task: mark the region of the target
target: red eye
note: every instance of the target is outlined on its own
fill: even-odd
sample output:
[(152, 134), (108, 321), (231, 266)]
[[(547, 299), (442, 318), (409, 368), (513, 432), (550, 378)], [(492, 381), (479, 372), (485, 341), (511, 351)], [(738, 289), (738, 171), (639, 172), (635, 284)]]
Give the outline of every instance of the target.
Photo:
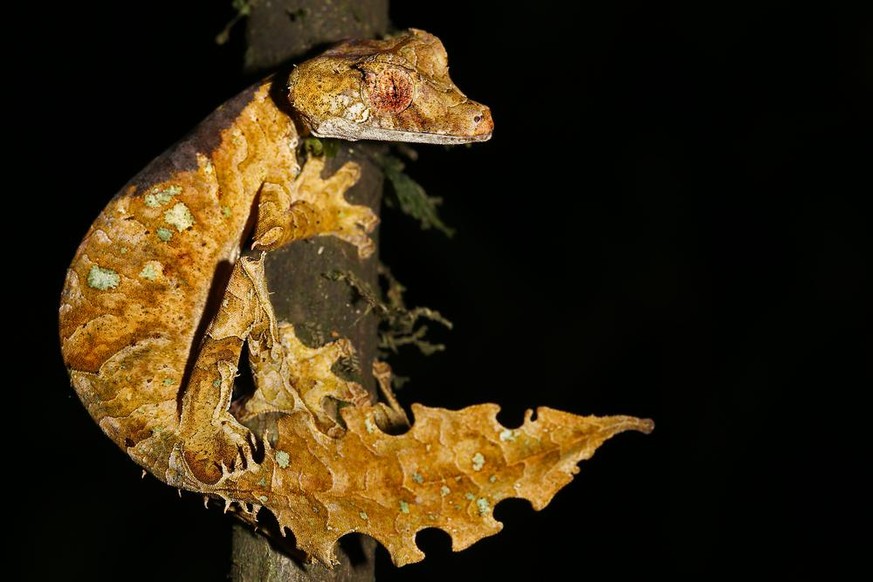
[(366, 78), (367, 91), (370, 103), (373, 109), (385, 113), (398, 113), (408, 108), (413, 99), (414, 85), (412, 78), (408, 73), (399, 69), (389, 69), (376, 73), (367, 73)]

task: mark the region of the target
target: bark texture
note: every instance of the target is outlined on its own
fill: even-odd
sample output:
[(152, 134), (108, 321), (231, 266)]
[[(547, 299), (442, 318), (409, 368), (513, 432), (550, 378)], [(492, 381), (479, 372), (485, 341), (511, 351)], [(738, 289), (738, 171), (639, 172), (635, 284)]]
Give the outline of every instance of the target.
[[(330, 280), (324, 275), (333, 271), (351, 272), (374, 288), (377, 284), (378, 253), (365, 261), (359, 260), (353, 247), (333, 237), (320, 237), (305, 242), (293, 244), (269, 255), (267, 261), (267, 275), (277, 318), (295, 324), (303, 341), (312, 345), (321, 345), (337, 337), (348, 337), (358, 351), (358, 360), (345, 372), (356, 377), (375, 399), (375, 386), (370, 369), (377, 345), (377, 321), (344, 280)], [(257, 0), (252, 2), (246, 30), (247, 45), (246, 68), (249, 72), (266, 71), (298, 60), (316, 47), (348, 37), (373, 37), (386, 33), (388, 26), (388, 0), (289, 0), (279, 1)], [(376, 542), (365, 536), (347, 536), (336, 550), (341, 564), (330, 570), (318, 564), (308, 564), (288, 546), (273, 543), (244, 525), (236, 523), (233, 527), (233, 548), (231, 578), (237, 582), (322, 581), (367, 581), (373, 579)], [(346, 194), (349, 202), (368, 205), (378, 213), (382, 190), (382, 173), (370, 160), (380, 146), (348, 143), (327, 164), (325, 175), (331, 174), (347, 160), (355, 160), (362, 168), (361, 180)]]
[(273, 545), (263, 536), (240, 524), (233, 527), (233, 559), (231, 579), (235, 581), (294, 582), (368, 582), (374, 579), (374, 562), (373, 557), (377, 542), (368, 536), (356, 536), (342, 539), (336, 555), (340, 562), (332, 571), (317, 563), (306, 564), (298, 557), (292, 555), (284, 549)]
[(251, 9), (246, 30), (247, 49), (245, 63), (246, 69), (250, 72), (272, 69), (309, 52), (318, 46), (352, 37), (371, 38), (384, 34), (388, 29), (388, 0), (251, 0)]

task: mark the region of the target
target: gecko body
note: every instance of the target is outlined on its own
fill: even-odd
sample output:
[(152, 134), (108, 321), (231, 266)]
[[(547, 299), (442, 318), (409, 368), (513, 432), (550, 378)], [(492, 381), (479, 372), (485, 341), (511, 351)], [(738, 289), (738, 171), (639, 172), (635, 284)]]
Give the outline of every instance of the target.
[[(152, 162), (117, 193), (93, 224), (78, 249), (67, 274), (60, 307), (60, 331), (63, 356), (77, 394), (103, 431), (145, 469), (171, 485), (246, 503), (257, 503), (271, 491), (270, 483), (246, 490), (239, 478), (259, 466), (252, 457), (258, 441), (237, 417), (272, 411), (308, 410), (328, 434), (336, 425), (320, 408), (325, 396), (355, 404), (367, 398), (359, 385), (336, 378), (329, 367), (353, 350), (344, 339), (313, 350), (299, 343), (291, 326), (276, 321), (267, 296), (262, 254), (286, 244), (316, 236), (335, 236), (355, 246), (362, 259), (373, 253), (370, 233), (378, 220), (368, 207), (348, 203), (343, 195), (358, 180), (359, 166), (349, 161), (331, 176), (322, 177), (323, 160), (312, 156), (301, 165), (297, 152), (302, 131), (322, 137), (446, 143), (480, 142), (491, 137), (492, 123), (488, 108), (466, 98), (449, 79), (445, 51), (437, 38), (417, 29), (383, 40), (347, 41), (296, 67), (287, 78), (273, 77), (246, 90), (222, 105), (185, 138)], [(229, 408), (239, 356), (247, 341), (257, 388), (246, 409), (232, 415)], [(324, 380), (303, 388), (293, 385), (305, 363), (307, 375), (321, 374)], [(241, 256), (241, 250), (250, 244), (261, 256)]]

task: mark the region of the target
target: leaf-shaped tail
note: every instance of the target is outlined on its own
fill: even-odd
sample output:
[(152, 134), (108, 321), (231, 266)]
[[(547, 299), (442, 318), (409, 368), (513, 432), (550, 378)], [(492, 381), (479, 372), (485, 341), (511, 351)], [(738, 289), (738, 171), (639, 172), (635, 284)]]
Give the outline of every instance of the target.
[(405, 435), (389, 436), (376, 427), (374, 407), (347, 407), (341, 412), (349, 430), (341, 438), (330, 438), (313, 429), (311, 418), (305, 414), (290, 414), (278, 420), (278, 439), (268, 448), (263, 470), (273, 465), (269, 496), (261, 496), (261, 502), (275, 513), (280, 525), (293, 531), (299, 548), (327, 564), (334, 562), (333, 549), (337, 539), (350, 532), (366, 533), (384, 544), (397, 566), (424, 559), (414, 540), (417, 532), (426, 528), (440, 528), (450, 534), (455, 552), (501, 530), (491, 511), (498, 502), (508, 497), (527, 498), (538, 511), (578, 472), (577, 462), (591, 457), (598, 446), (613, 435), (630, 429), (650, 433), (653, 422), (626, 416), (583, 417), (543, 407), (538, 409), (535, 421), (529, 410), (522, 426), (511, 430), (497, 422), (498, 405), (483, 404), (456, 411), (412, 405), (415, 423)]

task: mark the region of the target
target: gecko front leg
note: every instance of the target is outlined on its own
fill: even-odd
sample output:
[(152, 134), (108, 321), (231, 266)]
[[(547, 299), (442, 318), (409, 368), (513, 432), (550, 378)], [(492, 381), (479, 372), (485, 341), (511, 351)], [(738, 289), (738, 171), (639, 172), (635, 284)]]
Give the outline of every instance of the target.
[(325, 163), (322, 157), (310, 157), (297, 178), (289, 184), (267, 179), (261, 188), (258, 205), (258, 216), (252, 248), (268, 250), (277, 248), (294, 241), (316, 236), (332, 235), (355, 246), (361, 258), (369, 257), (374, 251), (374, 243), (368, 235), (378, 223), (378, 218), (368, 206), (352, 204), (345, 200), (345, 193), (360, 178), (360, 167), (355, 162), (347, 162), (329, 178), (321, 178)]

